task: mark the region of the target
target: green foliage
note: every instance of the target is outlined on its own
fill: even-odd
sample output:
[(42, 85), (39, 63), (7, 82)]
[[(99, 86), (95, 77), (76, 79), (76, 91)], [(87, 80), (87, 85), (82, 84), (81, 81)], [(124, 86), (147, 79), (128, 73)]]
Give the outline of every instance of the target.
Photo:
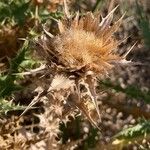
[(114, 84), (110, 82), (112, 81), (106, 80), (104, 81), (99, 81), (100, 84), (103, 85), (104, 88), (108, 88), (113, 89), (117, 92), (122, 92), (126, 94), (128, 94), (126, 95), (132, 97), (130, 98), (143, 99), (146, 103), (150, 103), (150, 92), (144, 92), (142, 91), (138, 88), (134, 86), (129, 86), (125, 88), (123, 88), (118, 84)]
[(112, 143), (117, 149), (122, 150), (126, 145), (126, 147), (130, 144), (138, 143), (138, 144), (144, 148), (142, 149), (146, 149), (141, 145), (139, 144), (142, 143), (143, 139), (148, 140), (150, 139), (150, 121), (141, 121), (141, 122), (134, 126), (123, 130), (118, 133), (118, 134), (114, 136), (114, 139)]
[(23, 68), (28, 69), (34, 68), (34, 66), (35, 66), (39, 63), (37, 61), (32, 59), (33, 58), (27, 57), (26, 57), (24, 61), (20, 64), (19, 72), (21, 72), (25, 69)]
[(16, 105), (12, 102), (10, 102), (4, 99), (0, 99), (0, 115), (5, 114), (7, 114), (8, 111), (20, 110), (24, 110), (26, 108), (24, 106)]
[(18, 52), (16, 57), (10, 61), (10, 67), (8, 72), (5, 76), (5, 74), (1, 74), (0, 77), (0, 114), (5, 114), (9, 111), (16, 110), (24, 109), (25, 107), (13, 104), (12, 102), (6, 100), (6, 98), (8, 98), (16, 91), (22, 89), (22, 87), (18, 84), (17, 83), (17, 79), (19, 79), (19, 76), (17, 75), (16, 74), (20, 72), (24, 66), (25, 68), (32, 67), (34, 64), (35, 66), (35, 61), (29, 59), (26, 59), (26, 54), (28, 50), (28, 41), (25, 41), (22, 48)]
[(7, 96), (10, 96), (12, 93), (13, 92), (17, 90), (21, 89), (20, 84), (19, 86), (16, 82), (17, 76), (12, 74), (18, 73), (18, 71), (21, 63), (22, 64), (24, 60), (25, 62), (25, 56), (26, 52), (28, 49), (28, 41), (25, 41), (24, 45), (23, 46), (19, 52), (18, 52), (17, 56), (13, 59), (12, 59), (10, 63), (10, 67), (9, 71), (7, 75), (0, 75), (0, 98), (3, 98)]
[(136, 6), (138, 6), (136, 8), (138, 16), (139, 26), (142, 32), (143, 38), (146, 46), (150, 47), (150, 27), (149, 20), (146, 16), (146, 15), (143, 10), (141, 6), (136, 2)]
[(123, 130), (116, 135), (115, 138), (120, 139), (128, 139), (128, 140), (139, 137), (140, 136), (145, 136), (149, 134), (150, 134), (150, 121), (141, 121), (141, 122), (134, 126)]
[(10, 96), (12, 92), (16, 91), (20, 89), (21, 89), (21, 87), (15, 83), (15, 77), (11, 76), (13, 75), (7, 75), (9, 76), (0, 77), (0, 98), (7, 97), (5, 96)]
[(20, 25), (24, 25), (23, 24), (26, 19), (24, 18), (28, 15), (26, 14), (30, 14), (28, 12), (29, 5), (29, 1), (25, 0), (14, 0), (16, 1), (10, 0), (2, 0), (0, 3), (0, 22), (11, 22), (13, 24), (15, 23), (16, 25), (16, 23)]
[(14, 26), (12, 25), (16, 25), (23, 26), (26, 21), (32, 19), (35, 21), (41, 22), (44, 23), (48, 21), (52, 22), (51, 21), (51, 19), (55, 20), (60, 19), (63, 15), (63, 13), (58, 11), (54, 13), (47, 10), (45, 5), (36, 6), (32, 1), (28, 0), (2, 0), (0, 3), (0, 21), (1, 25), (7, 24)]
[(88, 135), (84, 142), (84, 150), (88, 150), (90, 148), (94, 148), (96, 146), (97, 142), (96, 137), (98, 138), (99, 137), (98, 133), (98, 129), (91, 127), (89, 131)]
[(48, 21), (48, 20), (51, 21), (51, 19), (54, 20), (59, 20), (61, 17), (62, 19), (63, 13), (58, 11), (59, 12), (52, 13), (54, 12), (49, 12), (45, 10), (46, 11), (40, 10), (39, 15), (41, 22), (44, 23)]
[[(63, 144), (67, 142), (71, 135), (69, 134), (74, 134), (73, 137), (76, 141), (76, 139), (80, 139), (83, 135), (83, 131), (81, 130), (82, 120), (80, 116), (76, 117), (75, 118), (73, 121), (73, 131), (76, 131), (73, 133), (68, 132), (68, 131), (72, 124), (69, 121), (66, 125), (63, 123), (60, 124), (60, 130), (62, 131), (61, 134)], [(96, 146), (97, 142), (96, 138), (99, 137), (98, 132), (99, 130), (98, 129), (91, 126), (88, 130), (90, 131), (87, 134), (86, 132), (87, 136), (85, 139), (84, 139), (82, 147), (83, 150), (88, 150), (90, 148), (94, 148)]]
[(39, 64), (39, 61), (33, 60), (30, 55), (29, 48), (29, 42), (30, 41), (26, 40), (23, 45), (21, 49), (18, 52), (16, 56), (16, 57), (11, 60), (10, 61), (10, 66), (9, 70), (7, 74), (0, 74), (0, 114), (5, 113), (5, 115), (8, 111), (15, 110), (25, 109), (25, 107), (13, 104), (12, 102), (6, 100), (8, 97), (9, 99), (11, 98), (13, 93), (16, 91), (23, 89), (17, 82), (18, 79), (20, 79), (20, 75), (16, 73), (19, 73), (26, 70), (26, 69), (30, 69), (29, 70), (33, 68)]
[(103, 5), (103, 2), (104, 4), (105, 0), (97, 0), (95, 4), (95, 6), (94, 6), (92, 11), (95, 12), (99, 10), (100, 10)]

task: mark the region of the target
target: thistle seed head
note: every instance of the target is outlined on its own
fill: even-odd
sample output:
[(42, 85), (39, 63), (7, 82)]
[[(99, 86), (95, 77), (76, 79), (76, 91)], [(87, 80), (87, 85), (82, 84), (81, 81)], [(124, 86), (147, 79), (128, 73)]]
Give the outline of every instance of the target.
[(82, 70), (85, 74), (90, 71), (96, 74), (101, 74), (107, 71), (113, 67), (112, 62), (117, 61), (123, 59), (119, 55), (115, 53), (115, 51), (119, 43), (120, 42), (116, 41), (113, 35), (118, 28), (122, 21), (122, 18), (117, 21), (114, 25), (110, 26), (111, 21), (113, 16), (114, 8), (105, 18), (101, 18), (100, 22), (100, 15), (89, 12), (85, 15), (79, 18), (79, 13), (76, 13), (75, 17), (73, 17), (67, 12), (62, 20), (58, 21), (58, 25), (59, 31), (58, 35), (45, 38), (41, 39), (39, 42), (47, 52), (46, 53), (50, 55), (48, 59), (56, 63), (56, 65), (60, 65), (66, 69), (70, 71), (77, 71)]

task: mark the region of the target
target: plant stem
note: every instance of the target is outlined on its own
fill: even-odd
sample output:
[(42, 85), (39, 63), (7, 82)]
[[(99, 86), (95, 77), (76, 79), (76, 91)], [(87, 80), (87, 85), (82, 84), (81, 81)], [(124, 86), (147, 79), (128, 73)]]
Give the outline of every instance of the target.
[(104, 1), (105, 0), (97, 0), (94, 6), (92, 11), (95, 12), (98, 10), (100, 10)]

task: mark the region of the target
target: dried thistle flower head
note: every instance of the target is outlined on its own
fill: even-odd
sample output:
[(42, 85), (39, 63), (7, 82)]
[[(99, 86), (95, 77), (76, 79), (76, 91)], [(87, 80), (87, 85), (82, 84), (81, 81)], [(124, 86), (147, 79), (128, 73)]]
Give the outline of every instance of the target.
[(109, 13), (105, 18), (100, 19), (100, 15), (89, 12), (80, 18), (78, 12), (73, 18), (68, 10), (68, 8), (64, 0), (64, 6), (65, 14), (63, 19), (58, 22), (59, 33), (55, 36), (54, 36), (46, 31), (45, 32), (46, 35), (44, 35), (38, 40), (37, 45), (37, 49), (40, 53), (42, 55), (52, 64), (57, 68), (55, 74), (63, 73), (68, 77), (74, 75), (75, 84), (70, 85), (74, 87), (69, 91), (70, 94), (68, 100), (75, 104), (77, 108), (81, 110), (93, 124), (95, 124), (92, 119), (88, 114), (86, 108), (82, 102), (83, 97), (80, 89), (80, 85), (84, 84), (87, 90), (87, 94), (90, 98), (95, 106), (97, 112), (100, 118), (100, 114), (97, 102), (97, 96), (95, 90), (95, 82), (96, 82), (95, 78), (101, 74), (105, 74), (110, 69), (114, 66), (114, 62), (118, 62), (119, 61), (124, 60), (124, 57), (119, 56), (115, 51), (119, 43), (113, 36), (114, 32), (118, 29), (122, 21), (123, 16), (111, 26), (110, 26), (113, 16), (113, 14), (116, 8)]
[(113, 34), (118, 28), (122, 21), (122, 18), (117, 21), (114, 25), (110, 26), (110, 25), (115, 8), (113, 11), (100, 21), (100, 15), (96, 14), (95, 16), (93, 13), (89, 12), (84, 16), (80, 18), (79, 19), (79, 14), (78, 12), (74, 18), (68, 13), (68, 10), (65, 10), (66, 14), (63, 19), (58, 22), (58, 26), (60, 33), (56, 36), (51, 36), (52, 38), (44, 40), (46, 41), (41, 40), (41, 45), (46, 42), (48, 53), (49, 53), (51, 58), (48, 58), (55, 61), (55, 63), (60, 64), (67, 69), (71, 71), (80, 70), (84, 70), (84, 73), (88, 73), (86, 72), (91, 71), (94, 73), (98, 74), (108, 70), (113, 67), (112, 62), (117, 61), (122, 59), (119, 55), (115, 54), (115, 51), (119, 43), (113, 36)]

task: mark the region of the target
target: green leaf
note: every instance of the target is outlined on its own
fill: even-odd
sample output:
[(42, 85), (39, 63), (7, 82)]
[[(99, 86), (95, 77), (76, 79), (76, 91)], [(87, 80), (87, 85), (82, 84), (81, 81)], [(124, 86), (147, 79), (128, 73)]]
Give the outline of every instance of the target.
[(145, 14), (143, 9), (138, 3), (137, 1), (136, 4), (136, 8), (139, 19), (138, 17), (139, 24), (139, 28), (140, 27), (142, 32), (144, 41), (146, 46), (150, 47), (150, 26), (149, 19), (146, 18), (146, 14)]
[(137, 138), (139, 136), (147, 136), (145, 135), (150, 134), (150, 121), (143, 121), (134, 126), (123, 130), (116, 135), (115, 134), (114, 138), (121, 139), (127, 139), (129, 140), (133, 138)]
[(12, 10), (12, 14), (16, 22), (18, 22), (19, 25), (23, 25), (23, 24), (26, 19), (25, 19), (27, 11), (29, 6), (29, 2), (27, 3), (23, 3), (19, 5), (16, 5), (14, 10)]
[(0, 22), (4, 22), (3, 21), (5, 22), (7, 19), (7, 21), (13, 23), (11, 22), (15, 23), (14, 22), (20, 25), (24, 25), (23, 24), (26, 19), (25, 19), (27, 15), (29, 15), (28, 11), (29, 7), (29, 5), (30, 1), (28, 0), (29, 1), (25, 0), (2, 0), (0, 3)]
[(16, 105), (11, 102), (8, 101), (4, 99), (0, 99), (0, 115), (6, 114), (8, 111), (21, 110), (23, 110), (27, 107), (24, 106)]
[(21, 85), (20, 87), (16, 82), (17, 76), (12, 74), (20, 72), (18, 71), (21, 64), (25, 59), (25, 55), (28, 49), (28, 41), (25, 41), (23, 46), (19, 52), (18, 53), (16, 57), (10, 61), (10, 67), (9, 71), (7, 75), (1, 75), (0, 78), (0, 98), (3, 98), (7, 96), (10, 96), (12, 93), (13, 92), (21, 89)]

